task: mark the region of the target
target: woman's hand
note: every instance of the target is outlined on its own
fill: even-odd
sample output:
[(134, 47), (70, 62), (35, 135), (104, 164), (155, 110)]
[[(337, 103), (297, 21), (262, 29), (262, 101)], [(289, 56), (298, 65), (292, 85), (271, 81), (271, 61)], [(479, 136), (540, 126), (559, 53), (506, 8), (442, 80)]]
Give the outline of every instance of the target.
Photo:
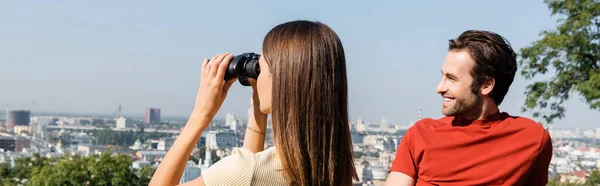
[[(185, 168), (187, 160), (192, 152), (202, 133), (209, 125), (214, 116), (218, 111), (226, 97), (227, 92), (236, 79), (233, 79), (226, 82), (224, 80), (225, 71), (229, 63), (232, 58), (231, 54), (226, 53), (215, 56), (211, 60), (205, 59), (202, 65), (200, 86), (193, 111), (191, 116), (175, 142), (163, 159), (153, 176), (149, 185), (155, 186), (174, 185), (178, 184)], [(201, 178), (197, 178), (192, 184), (204, 185)]]
[[(224, 80), (224, 75), (229, 63), (233, 57), (230, 53), (224, 53), (213, 57), (209, 60), (205, 58), (202, 66), (200, 87), (196, 99), (193, 114), (192, 112), (192, 117), (196, 116), (200, 117), (213, 118), (219, 110), (227, 95), (229, 89), (236, 79), (232, 79), (226, 82)], [(201, 126), (204, 128), (209, 126)]]

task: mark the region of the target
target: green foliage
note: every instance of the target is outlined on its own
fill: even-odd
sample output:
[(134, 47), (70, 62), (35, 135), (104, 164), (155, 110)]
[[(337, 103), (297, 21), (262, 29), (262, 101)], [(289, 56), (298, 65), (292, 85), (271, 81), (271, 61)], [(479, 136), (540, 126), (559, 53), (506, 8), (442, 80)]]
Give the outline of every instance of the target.
[(145, 166), (147, 167), (143, 167), (138, 171), (139, 179), (136, 185), (147, 185), (149, 184), (152, 177), (154, 175), (155, 169), (151, 167)]
[(132, 159), (129, 155), (123, 154), (114, 154), (110, 152), (105, 152), (100, 155), (83, 157), (78, 155), (72, 156), (67, 155), (57, 158), (49, 158), (41, 157), (37, 154), (30, 158), (23, 158), (15, 161), (15, 167), (11, 168), (6, 164), (0, 164), (0, 185), (27, 185), (60, 186), (64, 185), (68, 186), (75, 185), (101, 185), (105, 186), (118, 185), (147, 185), (155, 170), (151, 167), (144, 167), (140, 169), (135, 169), (131, 168)]
[(596, 186), (596, 185), (600, 184), (600, 174), (599, 170), (595, 170), (591, 172), (589, 177), (586, 181), (584, 185)]
[(560, 184), (560, 176), (558, 175), (555, 176), (550, 178), (548, 182), (547, 186), (559, 186)]
[(560, 182), (560, 177), (561, 176), (557, 175), (549, 179), (547, 186), (595, 186), (600, 184), (600, 174), (599, 170), (596, 169), (591, 172), (590, 175), (583, 184), (571, 183), (567, 181), (568, 182)]
[(216, 151), (212, 150), (214, 151), (211, 151), (211, 159), (213, 163), (213, 164), (219, 161), (220, 159), (220, 157), (218, 157)]
[(559, 16), (557, 29), (542, 31), (541, 39), (520, 50), (520, 64), (523, 68), (521, 72), (524, 77), (530, 80), (539, 75), (550, 72), (555, 75), (549, 80), (537, 81), (527, 86), (525, 93), (527, 97), (522, 111), (533, 110), (536, 118), (542, 117), (549, 124), (554, 120), (564, 118), (565, 109), (564, 102), (570, 98), (574, 92), (580, 94), (593, 110), (600, 110), (600, 1), (594, 0), (544, 0), (553, 14)]

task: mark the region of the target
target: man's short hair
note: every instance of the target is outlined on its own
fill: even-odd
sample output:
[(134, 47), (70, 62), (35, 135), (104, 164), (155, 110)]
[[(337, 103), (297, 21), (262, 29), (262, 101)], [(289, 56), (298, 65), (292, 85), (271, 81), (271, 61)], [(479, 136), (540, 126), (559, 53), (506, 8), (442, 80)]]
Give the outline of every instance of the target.
[(511, 85), (514, 79), (515, 74), (517, 70), (516, 55), (509, 43), (505, 38), (495, 33), (487, 31), (469, 30), (462, 33), (458, 38), (449, 40), (449, 51), (457, 51), (464, 50), (468, 51), (475, 62), (475, 64), (471, 70), (471, 75), (474, 79), (474, 80), (471, 86), (473, 93), (477, 93), (483, 83), (491, 78), (495, 79), (495, 84), (490, 96), (498, 106), (501, 104)]

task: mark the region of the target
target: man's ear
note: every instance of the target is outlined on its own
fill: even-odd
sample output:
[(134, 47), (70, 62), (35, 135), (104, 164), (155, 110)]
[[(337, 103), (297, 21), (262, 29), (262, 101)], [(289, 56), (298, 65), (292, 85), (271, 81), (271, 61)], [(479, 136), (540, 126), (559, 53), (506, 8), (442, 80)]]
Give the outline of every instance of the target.
[(491, 77), (487, 77), (486, 79), (480, 87), (480, 93), (485, 96), (486, 95), (490, 95), (492, 92), (494, 88), (495, 84), (495, 79)]

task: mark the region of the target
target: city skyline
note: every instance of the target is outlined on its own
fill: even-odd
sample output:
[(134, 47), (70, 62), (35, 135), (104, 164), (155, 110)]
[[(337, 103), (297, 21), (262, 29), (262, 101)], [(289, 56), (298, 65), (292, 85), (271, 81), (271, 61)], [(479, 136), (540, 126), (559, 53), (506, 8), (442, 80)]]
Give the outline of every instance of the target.
[[(440, 78), (439, 71), (447, 50), (447, 41), (468, 29), (482, 29), (496, 32), (507, 38), (516, 50), (535, 41), (542, 30), (555, 28), (556, 20), (542, 1), (515, 1), (462, 3), (440, 1), (435, 3), (417, 2), (410, 3), (388, 2), (377, 4), (370, 2), (330, 2), (308, 1), (300, 3), (268, 1), (157, 3), (141, 1), (123, 2), (118, 6), (96, 2), (4, 2), (0, 9), (0, 18), (5, 24), (5, 29), (0, 30), (0, 82), (5, 91), (0, 92), (0, 105), (10, 105), (12, 109), (25, 109), (37, 112), (96, 114), (112, 114), (119, 104), (124, 104), (124, 114), (143, 115), (143, 109), (150, 107), (162, 108), (165, 117), (187, 117), (191, 112), (198, 87), (201, 59), (223, 52), (260, 52), (262, 40), (267, 31), (277, 24), (298, 19), (321, 21), (330, 26), (338, 33), (344, 45), (348, 67), (350, 120), (364, 117), (366, 121), (378, 121), (384, 117), (391, 123), (405, 124), (416, 121), (419, 109), (423, 111), (423, 117), (439, 118), (442, 99), (434, 90)], [(591, 110), (575, 95), (566, 104), (566, 118), (553, 122), (557, 128), (592, 128), (598, 124), (599, 112)], [(251, 89), (236, 83), (216, 118), (222, 118), (229, 112), (242, 116), (247, 114)], [(500, 109), (514, 115), (531, 117), (531, 113), (520, 113), (520, 107), (524, 104), (524, 89), (531, 82), (518, 75)], [(206, 7), (222, 7), (235, 4), (227, 14)]]

